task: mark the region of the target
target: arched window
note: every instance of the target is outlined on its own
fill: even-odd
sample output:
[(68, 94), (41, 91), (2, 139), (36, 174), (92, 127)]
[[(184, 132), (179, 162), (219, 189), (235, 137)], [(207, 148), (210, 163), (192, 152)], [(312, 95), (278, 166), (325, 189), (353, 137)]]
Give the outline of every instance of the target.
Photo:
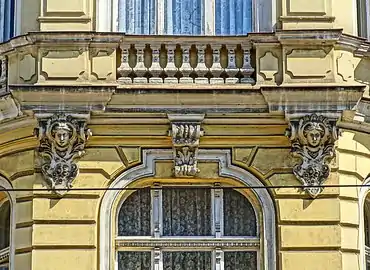
[(11, 225), (10, 220), (11, 216), (10, 207), (10, 202), (5, 192), (0, 192), (0, 198), (3, 198), (0, 202), (0, 270), (8, 270), (9, 268), (9, 257), (10, 237), (10, 227)]
[(365, 199), (363, 207), (364, 221), (364, 229), (365, 257), (366, 269), (369, 270), (370, 270), (370, 194), (368, 194)]
[(0, 43), (6, 41), (12, 37), (13, 37), (14, 33), (14, 27), (15, 7), (15, 0), (0, 0)]
[(97, 0), (97, 31), (113, 31), (124, 32), (128, 34), (151, 35), (243, 35), (252, 32), (271, 31), (275, 23), (275, 0)]
[(213, 187), (179, 186), (155, 186), (140, 189), (133, 192), (123, 200), (117, 215), (116, 237), (115, 241), (117, 264), (118, 270), (147, 270), (151, 269), (164, 270), (176, 270), (187, 269), (208, 270), (212, 269), (227, 270), (254, 270), (261, 269), (259, 217), (254, 207), (245, 194), (233, 189), (221, 189), (216, 182)]

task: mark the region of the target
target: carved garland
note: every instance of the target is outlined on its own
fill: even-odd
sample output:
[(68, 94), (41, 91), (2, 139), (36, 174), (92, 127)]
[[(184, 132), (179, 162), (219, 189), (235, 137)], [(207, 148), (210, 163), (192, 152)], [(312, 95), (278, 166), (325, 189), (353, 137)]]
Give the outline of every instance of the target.
[(315, 198), (318, 194), (322, 192), (323, 188), (321, 187), (328, 177), (330, 172), (329, 162), (335, 157), (334, 144), (338, 137), (338, 131), (335, 125), (335, 121), (331, 121), (327, 118), (321, 115), (312, 114), (304, 116), (298, 121), (291, 121), (289, 130), (287, 134), (290, 138), (292, 145), (292, 155), (301, 159), (300, 163), (295, 165), (293, 168), (293, 172), (297, 179), (301, 181), (304, 187), (303, 188), (311, 197)]
[(171, 129), (168, 135), (172, 136), (172, 140), (174, 157), (174, 173), (176, 177), (192, 177), (196, 175), (199, 171), (197, 162), (199, 142), (199, 139), (204, 133), (200, 126), (201, 122), (205, 115), (191, 115), (187, 117), (186, 115), (168, 115), (171, 122)]
[[(91, 134), (90, 130), (86, 128), (86, 119), (80, 118), (74, 118), (69, 115), (67, 116), (63, 114), (56, 114), (48, 119), (41, 119), (39, 122), (39, 128), (37, 132), (40, 140), (39, 153), (42, 158), (41, 170), (45, 179), (57, 195), (63, 195), (66, 191), (68, 189), (72, 187), (72, 182), (78, 174), (78, 167), (74, 160), (84, 155), (85, 153), (84, 148), (86, 142)], [(59, 189), (66, 189), (64, 190), (57, 190)]]

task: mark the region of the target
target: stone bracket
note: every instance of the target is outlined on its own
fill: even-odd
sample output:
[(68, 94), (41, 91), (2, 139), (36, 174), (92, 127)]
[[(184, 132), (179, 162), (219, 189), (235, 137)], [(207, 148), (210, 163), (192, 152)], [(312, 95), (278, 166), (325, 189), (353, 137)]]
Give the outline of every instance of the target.
[(329, 176), (330, 172), (329, 164), (335, 156), (335, 143), (338, 137), (338, 130), (335, 119), (330, 119), (322, 115), (310, 114), (297, 119), (291, 119), (289, 129), (287, 130), (287, 134), (292, 144), (291, 154), (301, 160), (293, 168), (293, 173), (303, 185), (303, 189), (313, 198), (322, 192), (323, 188), (322, 186)]
[(201, 128), (201, 124), (204, 118), (204, 114), (172, 114), (167, 116), (171, 123), (171, 128), (168, 135), (172, 137), (173, 152), (174, 162), (174, 171), (175, 177), (194, 177), (199, 171), (197, 164), (199, 141), (200, 137), (205, 134)]
[(84, 150), (86, 142), (91, 134), (90, 130), (86, 127), (87, 115), (81, 116), (73, 115), (66, 115), (62, 113), (58, 113), (50, 116), (49, 117), (43, 116), (39, 118), (39, 127), (35, 131), (39, 138), (40, 143), (38, 151), (42, 161), (41, 168), (42, 173), (46, 181), (54, 192), (62, 197), (72, 186), (72, 182), (78, 174), (79, 170), (75, 160), (85, 154)]

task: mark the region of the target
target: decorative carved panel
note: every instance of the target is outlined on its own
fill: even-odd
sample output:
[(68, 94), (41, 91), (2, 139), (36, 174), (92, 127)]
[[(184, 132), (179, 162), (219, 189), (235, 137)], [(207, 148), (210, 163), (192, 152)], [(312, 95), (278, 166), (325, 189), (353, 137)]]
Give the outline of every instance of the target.
[(41, 64), (41, 68), (39, 81), (54, 80), (64, 80), (68, 79), (71, 80), (84, 81), (88, 80), (88, 73), (86, 72), (87, 68), (86, 68), (88, 56), (86, 48), (71, 48), (71, 50), (60, 50), (46, 51), (42, 52)]
[(274, 54), (270, 52), (266, 52), (259, 60), (260, 64), (259, 70), (266, 80), (272, 80), (274, 79), (274, 75), (278, 73), (279, 71), (279, 63), (278, 59)]
[(287, 71), (292, 79), (297, 78), (297, 79), (304, 78), (324, 78), (328, 76), (328, 74), (332, 73), (332, 59), (331, 54), (323, 49), (292, 49), (290, 52), (288, 51), (286, 56), (287, 60)]
[(330, 120), (322, 115), (310, 114), (312, 115), (307, 115), (298, 120), (292, 120), (290, 124), (290, 128), (287, 133), (292, 143), (292, 155), (300, 159), (300, 162), (293, 167), (293, 172), (296, 177), (303, 184), (303, 188), (311, 197), (315, 198), (323, 190), (322, 186), (328, 177), (330, 172), (329, 162), (334, 158), (335, 154), (334, 144), (338, 136), (338, 131), (334, 120)]
[(78, 166), (74, 161), (85, 154), (84, 150), (86, 142), (91, 134), (90, 130), (86, 128), (86, 119), (82, 118), (75, 118), (69, 115), (60, 114), (56, 114), (47, 119), (40, 119), (37, 131), (40, 140), (39, 153), (42, 159), (41, 171), (45, 179), (50, 186), (57, 194), (62, 195), (69, 189), (72, 187), (72, 182), (78, 174)]

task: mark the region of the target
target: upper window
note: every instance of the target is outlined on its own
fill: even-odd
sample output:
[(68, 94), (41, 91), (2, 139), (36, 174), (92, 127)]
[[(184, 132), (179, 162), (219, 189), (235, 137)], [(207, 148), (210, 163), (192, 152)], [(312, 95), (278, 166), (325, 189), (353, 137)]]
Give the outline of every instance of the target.
[(363, 38), (368, 38), (370, 37), (369, 30), (369, 22), (370, 24), (369, 18), (370, 14), (369, 13), (369, 9), (368, 0), (357, 0), (357, 22), (358, 36), (365, 37)]
[(14, 33), (14, 15), (15, 17), (14, 8), (14, 1), (10, 0), (0, 0), (0, 43), (4, 42), (13, 37)]
[(275, 0), (97, 0), (97, 31), (103, 32), (110, 31), (115, 31), (124, 32), (128, 34), (149, 35), (244, 35), (252, 32), (271, 31), (275, 23)]
[(224, 35), (242, 35), (251, 32), (253, 28), (252, 12), (253, 4), (252, 0), (236, 0), (232, 1), (228, 0), (134, 0), (119, 0), (118, 27), (118, 31), (130, 34), (152, 34), (197, 35), (211, 34)]
[(118, 212), (115, 243), (118, 270), (147, 270), (151, 269), (166, 270), (177, 270), (186, 269), (209, 270), (213, 269), (254, 270), (260, 269), (261, 262), (260, 245), (260, 234), (257, 215), (250, 201), (241, 192), (230, 189), (217, 189), (189, 187), (163, 186), (163, 189), (157, 189), (143, 188), (130, 194), (123, 202)]

